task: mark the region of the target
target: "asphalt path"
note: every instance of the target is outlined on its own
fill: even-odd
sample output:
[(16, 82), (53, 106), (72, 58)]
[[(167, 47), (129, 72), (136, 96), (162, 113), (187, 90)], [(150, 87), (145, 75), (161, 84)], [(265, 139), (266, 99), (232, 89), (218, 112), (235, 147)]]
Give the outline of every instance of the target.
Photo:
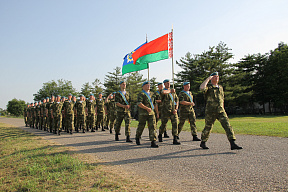
[(229, 142), (224, 134), (211, 134), (207, 146), (211, 149), (207, 150), (202, 150), (199, 146), (200, 142), (193, 142), (192, 137), (190, 132), (181, 132), (180, 137), (181, 145), (172, 145), (172, 141), (171, 132), (169, 132), (170, 138), (164, 139), (163, 143), (158, 143), (160, 148), (150, 148), (150, 143), (148, 135), (148, 129), (145, 128), (141, 141), (141, 145), (137, 146), (134, 139), (136, 128), (131, 128), (133, 143), (125, 143), (124, 128), (121, 129), (120, 141), (114, 141), (114, 134), (110, 134), (108, 131), (102, 132), (103, 131), (70, 134), (64, 133), (60, 136), (45, 132), (41, 130), (25, 127), (22, 119), (2, 118), (1, 116), (0, 122), (13, 125), (58, 144), (74, 147), (77, 151), (94, 156), (102, 162), (117, 167), (118, 166), (125, 170), (128, 174), (141, 177), (156, 182), (163, 183), (167, 189), (174, 191), (288, 191), (288, 138), (244, 135), (236, 135), (237, 139), (236, 143), (245, 149), (239, 150), (230, 150)]

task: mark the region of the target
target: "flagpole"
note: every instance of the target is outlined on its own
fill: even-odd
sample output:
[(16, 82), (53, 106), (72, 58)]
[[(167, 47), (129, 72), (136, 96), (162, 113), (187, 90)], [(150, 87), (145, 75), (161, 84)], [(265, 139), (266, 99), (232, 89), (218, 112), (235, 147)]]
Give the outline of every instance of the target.
[[(149, 63), (147, 64), (148, 66), (148, 82), (149, 80)], [(146, 44), (148, 42), (147, 37), (147, 33), (146, 36)]]
[[(174, 64), (173, 59), (174, 55), (173, 52), (174, 46), (172, 49), (172, 74), (173, 86), (173, 90), (174, 88)], [(174, 41), (173, 36), (173, 25), (172, 23), (172, 28), (171, 33), (172, 37), (172, 41), (174, 44), (173, 39)], [(172, 45), (173, 47), (173, 44)]]

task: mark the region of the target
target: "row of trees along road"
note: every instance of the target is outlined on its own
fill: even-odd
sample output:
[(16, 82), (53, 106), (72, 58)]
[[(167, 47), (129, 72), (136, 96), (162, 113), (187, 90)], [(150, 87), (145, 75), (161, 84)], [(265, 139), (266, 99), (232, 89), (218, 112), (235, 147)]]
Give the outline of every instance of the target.
[[(209, 47), (208, 51), (204, 51), (199, 54), (192, 54), (189, 52), (175, 63), (183, 69), (176, 74), (175, 88), (178, 94), (182, 89), (182, 83), (188, 81), (191, 83), (191, 91), (193, 92), (196, 112), (199, 117), (204, 114), (205, 101), (203, 95), (199, 89), (200, 84), (213, 72), (218, 71), (220, 76), (220, 84), (224, 87), (225, 95), (225, 107), (228, 113), (233, 114), (240, 110), (244, 114), (253, 114), (261, 112), (254, 104), (258, 103), (262, 106), (267, 103), (269, 104), (269, 110), (264, 112), (272, 112), (287, 113), (288, 109), (288, 48), (287, 44), (279, 43), (277, 48), (265, 54), (249, 54), (236, 63), (229, 62), (233, 56), (230, 47), (229, 49), (225, 43), (221, 42), (218, 45)], [(87, 82), (83, 84), (80, 93), (73, 87), (71, 81), (61, 79), (56, 81), (53, 80), (42, 84), (43, 86), (34, 96), (34, 100), (37, 101), (52, 95), (57, 95), (68, 96), (69, 92), (75, 95), (83, 94), (88, 97), (90, 93), (97, 94), (101, 92), (106, 96), (115, 91), (119, 91), (119, 82), (126, 79), (127, 85), (127, 90), (130, 94), (132, 99), (132, 105), (136, 106), (137, 94), (142, 90), (141, 85), (146, 79), (138, 71), (121, 76), (121, 67), (116, 67), (112, 72), (108, 72), (103, 83), (97, 78), (91, 83)], [(151, 91), (157, 91), (157, 82), (154, 76), (151, 80)], [(132, 107), (134, 113), (136, 108)], [(157, 80), (162, 82), (162, 79)], [(10, 113), (13, 114), (11, 109)]]

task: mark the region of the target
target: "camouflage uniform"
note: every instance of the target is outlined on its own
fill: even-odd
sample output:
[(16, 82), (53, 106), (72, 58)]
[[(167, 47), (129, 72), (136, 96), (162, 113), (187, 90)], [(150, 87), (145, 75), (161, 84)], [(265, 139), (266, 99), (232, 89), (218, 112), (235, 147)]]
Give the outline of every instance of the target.
[[(185, 122), (188, 118), (188, 122), (190, 123), (191, 134), (194, 136), (197, 136), (196, 118), (193, 106), (189, 105), (185, 105), (181, 104), (181, 101), (193, 102), (193, 96), (191, 92), (189, 91), (186, 92), (182, 91), (179, 93), (179, 104), (180, 102), (179, 111), (180, 109), (179, 117), (180, 123), (179, 121), (178, 128), (178, 134), (181, 132)], [(190, 97), (185, 93), (187, 93), (191, 96), (191, 100)]]
[(36, 128), (38, 129), (39, 128), (40, 130), (40, 121), (41, 117), (40, 119), (41, 112), (41, 108), (39, 103), (35, 108), (36, 118)]
[(27, 115), (28, 111), (28, 107), (25, 107), (24, 110), (24, 115), (23, 113), (24, 117), (24, 121), (26, 128), (28, 124), (28, 113)]
[(31, 109), (31, 118), (32, 122), (31, 125), (34, 129), (35, 125), (36, 115), (35, 109), (35, 106), (32, 106)]
[(92, 129), (93, 130), (94, 130), (96, 118), (95, 117), (95, 111), (96, 101), (94, 100), (87, 100), (87, 110), (88, 114), (87, 119), (87, 124), (88, 128)]
[(46, 107), (46, 103), (42, 103), (40, 106), (40, 120), (41, 118), (40, 122), (40, 126), (42, 130), (44, 128), (45, 131), (46, 129), (46, 125), (45, 127), (46, 119), (46, 109), (45, 111)]
[(237, 139), (236, 138), (232, 128), (229, 122), (229, 119), (225, 111), (224, 106), (224, 93), (223, 88), (220, 84), (219, 86), (208, 85), (204, 90), (205, 99), (206, 99), (205, 120), (205, 126), (202, 132), (201, 139), (205, 143), (208, 139), (214, 123), (216, 119), (218, 119), (225, 131), (229, 141)]
[(64, 110), (65, 114), (64, 112), (66, 118), (65, 119), (65, 126), (68, 131), (72, 132), (74, 128), (74, 107), (75, 103), (71, 100), (66, 100), (63, 105)]
[[(156, 126), (159, 120), (160, 118), (161, 120), (161, 114), (162, 106), (162, 102), (158, 103), (157, 102), (158, 108), (159, 118), (157, 118), (156, 110), (155, 112), (156, 122)], [(160, 92), (158, 91), (156, 91), (153, 95), (153, 96), (156, 102), (156, 100), (161, 100)], [(166, 131), (166, 130), (167, 129), (163, 130)]]
[[(173, 114), (173, 110), (175, 109), (175, 106), (178, 101), (178, 98), (176, 93), (164, 94), (162, 89), (160, 93), (161, 96), (162, 108), (161, 126), (159, 128), (159, 135), (164, 133), (164, 131), (167, 127), (167, 123), (170, 117), (171, 121), (172, 127), (172, 135), (174, 136), (178, 136), (178, 124), (177, 126), (178, 120), (178, 114)], [(173, 102), (171, 99), (171, 95), (173, 97), (174, 103)]]
[(96, 100), (97, 108), (97, 121), (96, 125), (99, 126), (100, 124), (102, 128), (104, 127), (104, 123), (105, 113), (104, 106), (105, 102), (104, 99), (98, 99)]
[[(125, 124), (125, 134), (126, 136), (130, 136), (131, 132), (130, 130), (131, 116), (129, 109), (124, 108), (117, 106), (116, 107), (116, 113), (117, 113), (116, 117), (115, 130), (116, 134), (118, 134), (119, 135), (121, 127), (121, 124), (124, 118)], [(119, 91), (115, 93), (115, 103), (119, 103), (123, 105), (128, 105), (122, 97)], [(128, 92), (126, 90), (126, 94), (124, 96), (126, 99), (128, 103), (129, 106), (130, 102), (130, 97)]]
[(86, 115), (85, 111), (86, 103), (85, 101), (77, 101), (75, 105), (77, 117), (77, 121), (76, 130), (77, 132), (81, 127), (83, 130), (83, 132), (86, 128)]
[(53, 115), (54, 123), (54, 133), (58, 132), (58, 134), (61, 130), (62, 126), (62, 111), (63, 103), (61, 102), (54, 102), (54, 104), (52, 106)]
[(46, 107), (48, 111), (48, 118), (47, 123), (49, 127), (50, 131), (51, 132), (52, 132), (54, 123), (53, 119), (51, 115), (52, 111), (52, 107), (54, 102), (50, 101), (50, 102), (46, 104)]
[[(148, 124), (149, 134), (150, 141), (156, 141), (157, 136), (156, 129), (156, 121), (154, 109), (149, 113), (144, 109), (138, 106), (139, 118), (139, 123), (136, 132), (136, 138), (141, 138), (141, 136), (145, 127), (146, 123), (147, 120)], [(139, 93), (137, 99), (137, 103), (138, 105), (141, 103), (147, 107), (151, 108), (152, 110), (156, 105), (155, 97), (153, 97), (153, 93), (150, 93), (150, 97), (153, 105), (150, 104), (150, 100), (146, 94), (143, 91)]]
[(107, 122), (110, 122), (110, 127), (109, 125), (110, 131), (111, 132), (113, 130), (116, 119), (116, 105), (114, 97), (113, 99), (109, 99), (106, 106), (107, 106), (108, 116), (109, 121)]

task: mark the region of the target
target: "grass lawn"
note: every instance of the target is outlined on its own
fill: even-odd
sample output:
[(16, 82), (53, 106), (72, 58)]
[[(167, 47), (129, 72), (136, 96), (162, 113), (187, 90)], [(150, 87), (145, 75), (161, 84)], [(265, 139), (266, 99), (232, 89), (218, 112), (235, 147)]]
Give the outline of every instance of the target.
[[(235, 134), (243, 134), (254, 135), (271, 136), (284, 137), (288, 137), (288, 116), (239, 116), (235, 117), (231, 116), (228, 118), (230, 119), (230, 123), (232, 126), (234, 130)], [(212, 130), (213, 133), (226, 133), (217, 119)], [(199, 132), (201, 132), (204, 128), (205, 124), (205, 120), (203, 119), (197, 119), (196, 121), (196, 125)], [(186, 121), (183, 130), (186, 131), (190, 131), (190, 126), (188, 122), (189, 121)], [(133, 127), (137, 127), (138, 123), (138, 121), (132, 121), (131, 126)], [(169, 120), (167, 127), (169, 129), (171, 129), (171, 123)], [(158, 122), (158, 129), (162, 122)]]
[(127, 174), (127, 176), (122, 172), (118, 173), (117, 167), (102, 164), (88, 155), (72, 152), (70, 148), (54, 144), (39, 137), (14, 127), (0, 123), (0, 191), (87, 191), (162, 191), (159, 187), (150, 183), (148, 184), (144, 181), (132, 177)]

